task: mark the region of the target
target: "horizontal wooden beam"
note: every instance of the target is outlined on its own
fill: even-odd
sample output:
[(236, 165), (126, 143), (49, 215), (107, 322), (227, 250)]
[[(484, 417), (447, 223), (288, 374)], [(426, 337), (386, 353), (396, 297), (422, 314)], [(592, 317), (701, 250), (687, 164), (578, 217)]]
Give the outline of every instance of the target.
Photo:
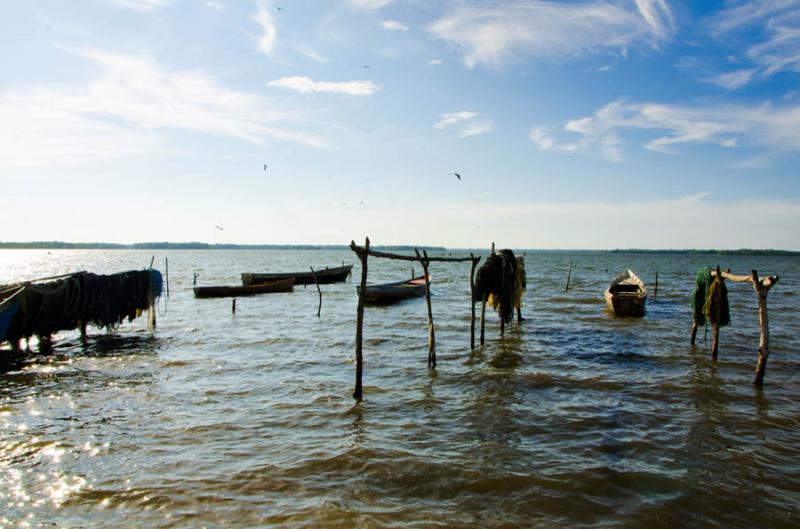
[(370, 256), (398, 260), (413, 261), (418, 262), (422, 260), (426, 260), (429, 262), (464, 262), (479, 261), (481, 257), (429, 257), (427, 256), (423, 257), (403, 255), (373, 250), (356, 245), (354, 241), (351, 240), (350, 249), (359, 255), (365, 253)]
[[(772, 287), (771, 286), (778, 282), (779, 276), (768, 276), (757, 278), (757, 276), (749, 275), (738, 275), (732, 274), (728, 271), (721, 271), (721, 275), (724, 279), (735, 282), (749, 282), (755, 284), (756, 280), (760, 285)], [(717, 276), (716, 271), (712, 271), (710, 275)]]

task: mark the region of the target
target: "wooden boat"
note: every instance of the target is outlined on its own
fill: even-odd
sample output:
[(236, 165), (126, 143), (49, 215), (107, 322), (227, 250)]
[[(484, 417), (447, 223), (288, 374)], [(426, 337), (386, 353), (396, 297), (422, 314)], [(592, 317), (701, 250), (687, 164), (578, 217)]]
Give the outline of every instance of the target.
[(644, 284), (641, 280), (635, 273), (628, 269), (618, 275), (609, 285), (604, 294), (609, 310), (619, 316), (643, 316), (645, 311), (645, 305), (648, 292)]
[[(316, 284), (310, 270), (305, 272), (265, 273), (241, 273), (242, 285), (252, 285), (280, 279), (294, 278), (295, 284), (310, 285)], [(339, 267), (314, 270), (317, 280), (320, 284), (324, 284), (344, 281), (350, 273), (353, 266), (352, 264)]]
[(236, 297), (253, 295), (266, 293), (287, 292), (293, 290), (294, 278), (288, 278), (254, 285), (238, 286), (217, 286), (195, 287), (193, 290), (196, 298)]
[[(389, 304), (410, 298), (424, 296), (425, 294), (425, 276), (420, 276), (409, 280), (367, 286), (363, 296), (363, 303), (371, 305), (376, 305)], [(356, 291), (360, 292), (360, 286), (358, 286)], [(430, 274), (427, 279), (430, 281)]]

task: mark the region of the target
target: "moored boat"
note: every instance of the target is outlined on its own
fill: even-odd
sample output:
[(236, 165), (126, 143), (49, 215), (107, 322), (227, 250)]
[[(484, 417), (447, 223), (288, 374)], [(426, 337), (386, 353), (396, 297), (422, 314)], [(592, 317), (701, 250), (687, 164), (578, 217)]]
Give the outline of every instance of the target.
[(645, 311), (645, 306), (648, 292), (644, 284), (641, 280), (635, 273), (628, 269), (618, 275), (609, 285), (604, 294), (608, 309), (618, 316), (643, 316)]
[(267, 293), (286, 292), (293, 290), (294, 278), (290, 278), (277, 280), (253, 285), (239, 286), (215, 286), (193, 287), (195, 298), (237, 297)]
[(252, 285), (280, 279), (294, 278), (294, 284), (303, 285), (315, 284), (314, 275), (316, 275), (317, 283), (324, 284), (345, 281), (347, 277), (350, 273), (353, 266), (352, 264), (333, 268), (315, 269), (313, 276), (310, 270), (303, 272), (263, 273), (241, 273), (242, 285)]
[[(424, 296), (426, 280), (424, 275), (408, 280), (382, 284), (368, 285), (365, 290), (363, 297), (364, 304), (374, 305), (389, 304), (410, 298)], [(428, 282), (432, 278), (428, 274)], [(356, 290), (360, 293), (360, 285)]]
[[(4, 339), (11, 322), (16, 314), (20, 304), (17, 297), (25, 288), (21, 287), (13, 292), (10, 288), (0, 294), (0, 341), (1, 343)], [(10, 293), (6, 296), (4, 295)]]

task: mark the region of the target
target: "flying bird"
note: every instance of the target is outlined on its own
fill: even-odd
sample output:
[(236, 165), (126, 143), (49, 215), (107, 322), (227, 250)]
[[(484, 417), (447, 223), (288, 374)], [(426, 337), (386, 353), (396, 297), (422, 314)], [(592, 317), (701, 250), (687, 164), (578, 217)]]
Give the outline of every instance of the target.
[(451, 175), (455, 175), (458, 179), (459, 180), (461, 180), (461, 175), (458, 173), (450, 173)]
[(370, 69), (373, 67), (370, 65), (364, 65), (363, 68), (366, 69)]
[(224, 228), (218, 225), (215, 225), (216, 229), (220, 230), (222, 231), (223, 229)]
[(265, 164), (264, 165), (264, 171), (266, 171), (268, 166)]

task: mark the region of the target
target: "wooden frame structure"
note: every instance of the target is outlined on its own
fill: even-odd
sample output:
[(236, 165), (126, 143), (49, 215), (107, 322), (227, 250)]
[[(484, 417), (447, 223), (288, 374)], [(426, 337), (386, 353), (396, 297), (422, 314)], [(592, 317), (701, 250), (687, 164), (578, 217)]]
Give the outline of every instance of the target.
[[(364, 309), (363, 297), (367, 287), (368, 261), (369, 256), (396, 260), (417, 261), (422, 265), (424, 275), (426, 279), (426, 301), (428, 316), (428, 336), (429, 340), (428, 357), (428, 367), (432, 369), (436, 367), (435, 332), (430, 295), (430, 279), (428, 273), (428, 267), (431, 262), (471, 262), (470, 284), (471, 298), (471, 348), (475, 348), (475, 324), (474, 275), (476, 267), (481, 258), (470, 254), (470, 257), (457, 258), (453, 257), (429, 257), (426, 251), (420, 252), (415, 249), (416, 256), (410, 256), (371, 250), (368, 236), (363, 247), (357, 245), (351, 240), (350, 248), (358, 257), (361, 263), (361, 276), (357, 310), (356, 333), (356, 377), (353, 398), (360, 401), (363, 397), (363, 331)], [(483, 335), (480, 342), (483, 343)]]
[[(732, 275), (729, 270), (721, 271), (719, 265), (715, 270), (711, 272), (712, 276), (720, 281), (728, 280), (739, 283), (751, 282), (758, 297), (758, 307), (760, 335), (757, 364), (753, 384), (759, 386), (763, 385), (765, 371), (769, 353), (769, 324), (767, 308), (767, 296), (770, 290), (779, 280), (778, 275), (759, 277), (756, 270), (752, 270), (750, 275)], [(712, 359), (716, 360), (718, 356), (719, 338), (719, 324), (712, 324), (712, 344), (711, 349)], [(697, 329), (697, 324), (693, 322), (691, 332), (691, 345), (695, 344)]]

